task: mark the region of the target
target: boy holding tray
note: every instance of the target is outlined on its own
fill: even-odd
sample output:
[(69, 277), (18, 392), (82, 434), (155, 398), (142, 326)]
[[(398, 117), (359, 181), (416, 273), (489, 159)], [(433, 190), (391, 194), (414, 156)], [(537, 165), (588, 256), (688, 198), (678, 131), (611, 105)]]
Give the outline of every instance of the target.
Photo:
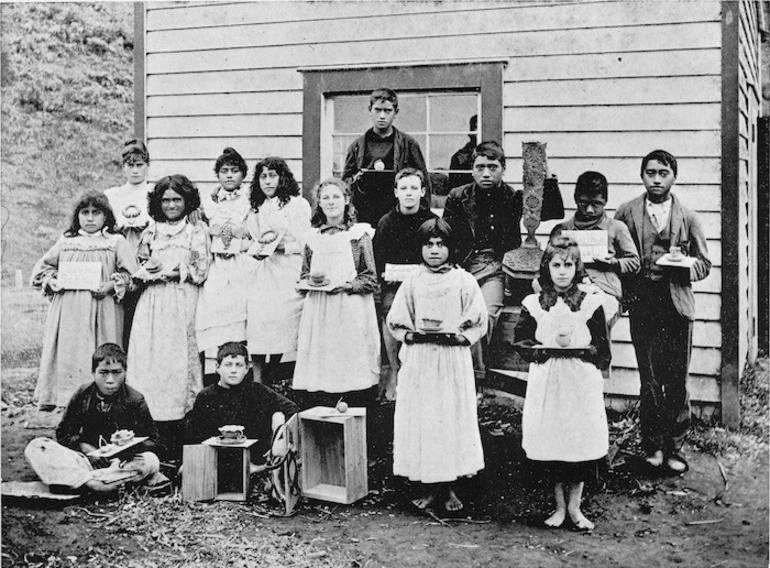
[(250, 366), (249, 354), (245, 346), (237, 342), (228, 342), (219, 347), (217, 355), (217, 373), (219, 377), (218, 383), (205, 388), (198, 393), (193, 408), (185, 416), (186, 435), (187, 443), (195, 444), (220, 434), (220, 428), (229, 425), (242, 426), (245, 439), (258, 439), (251, 454), (253, 462), (265, 454), (270, 447), (273, 432), (298, 411), (297, 405), (263, 384), (244, 380)]
[[(627, 279), (625, 294), (630, 316), (630, 330), (639, 368), (641, 387), (640, 417), (643, 449), (648, 463), (654, 467), (664, 466), (675, 475), (686, 472), (689, 466), (680, 452), (690, 425), (690, 407), (686, 384), (691, 354), (695, 299), (691, 283), (707, 277), (711, 269), (704, 232), (696, 213), (685, 207), (671, 191), (677, 177), (678, 170), (676, 158), (664, 150), (655, 150), (641, 160), (641, 177), (647, 192), (617, 208), (615, 218), (627, 225), (641, 257), (641, 271)], [(689, 257), (669, 262), (669, 250), (684, 253)]]
[(430, 209), (421, 206), (421, 200), (426, 194), (425, 177), (422, 171), (414, 168), (406, 168), (396, 173), (394, 194), (399, 203), (380, 220), (373, 241), (374, 256), (381, 287), (381, 297), (380, 312), (382, 335), (389, 364), (389, 373), (385, 382), (380, 383), (380, 395), (387, 400), (395, 400), (397, 376), (399, 368), (398, 355), (400, 344), (391, 334), (385, 321), (398, 289), (403, 279), (404, 269), (419, 266), (422, 261), (417, 229), (426, 221), (437, 217)]
[(604, 292), (615, 298), (620, 305), (614, 306), (614, 315), (604, 306), (605, 311), (611, 326), (620, 316), (623, 295), (621, 276), (638, 272), (640, 267), (639, 254), (626, 225), (607, 216), (604, 209), (608, 199), (608, 185), (605, 176), (599, 172), (587, 171), (579, 175), (575, 188), (574, 197), (576, 205), (576, 211), (573, 217), (555, 226), (550, 235), (550, 240), (564, 233), (579, 243), (582, 251), (584, 247), (580, 242), (581, 233), (585, 231), (593, 231), (604, 234), (605, 239), (602, 243), (603, 254), (595, 254), (589, 259), (582, 259), (586, 263), (585, 270), (592, 283)]
[(56, 430), (56, 441), (43, 437), (32, 440), (25, 450), (25, 457), (41, 480), (55, 491), (79, 491), (112, 492), (129, 483), (143, 482), (154, 491), (169, 487), (169, 480), (159, 472), (159, 459), (153, 451), (158, 447), (158, 432), (142, 394), (125, 384), (127, 356), (122, 347), (113, 343), (105, 343), (98, 347), (92, 355), (93, 382), (81, 386), (72, 397)]

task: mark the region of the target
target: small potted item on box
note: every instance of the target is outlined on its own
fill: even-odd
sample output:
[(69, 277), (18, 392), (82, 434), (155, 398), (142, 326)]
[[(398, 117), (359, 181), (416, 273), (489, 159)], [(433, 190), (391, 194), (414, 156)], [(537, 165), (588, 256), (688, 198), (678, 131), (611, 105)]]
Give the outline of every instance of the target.
[(222, 443), (229, 443), (236, 444), (245, 439), (244, 430), (244, 426), (236, 425), (226, 425), (219, 428), (220, 435), (218, 440)]

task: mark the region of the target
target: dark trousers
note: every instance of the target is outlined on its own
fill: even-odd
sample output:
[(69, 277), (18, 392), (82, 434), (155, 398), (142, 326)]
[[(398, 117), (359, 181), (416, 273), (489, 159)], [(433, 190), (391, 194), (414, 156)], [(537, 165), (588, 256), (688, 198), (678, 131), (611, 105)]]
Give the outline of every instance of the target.
[(649, 454), (659, 449), (668, 454), (678, 452), (682, 446), (691, 422), (690, 404), (686, 386), (692, 347), (692, 322), (678, 313), (671, 299), (668, 282), (647, 282), (640, 291), (639, 300), (630, 311), (630, 330), (639, 369), (641, 386), (640, 416), (643, 450)]

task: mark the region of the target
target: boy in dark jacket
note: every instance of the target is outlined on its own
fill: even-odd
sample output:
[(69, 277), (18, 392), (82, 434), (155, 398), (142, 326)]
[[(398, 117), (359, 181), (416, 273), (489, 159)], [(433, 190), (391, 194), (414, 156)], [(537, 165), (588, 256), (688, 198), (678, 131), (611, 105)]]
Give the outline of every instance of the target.
[(420, 265), (422, 261), (421, 250), (419, 244), (418, 229), (425, 221), (437, 217), (431, 210), (421, 205), (421, 200), (426, 194), (424, 173), (411, 167), (397, 172), (394, 192), (398, 204), (380, 220), (373, 241), (373, 249), (378, 277), (381, 284), (381, 302), (380, 306), (381, 330), (386, 352), (389, 362), (389, 373), (386, 380), (380, 382), (380, 395), (387, 400), (395, 400), (396, 381), (399, 367), (398, 356), (400, 344), (391, 334), (385, 321), (401, 281), (393, 279), (386, 269), (386, 265)]
[[(353, 204), (358, 214), (357, 221), (369, 223), (373, 227), (377, 227), (380, 219), (391, 210), (395, 203), (392, 191), (395, 172), (409, 167), (421, 170), (426, 181), (425, 189), (429, 192), (428, 175), (425, 162), (419, 145), (415, 139), (395, 128), (393, 124), (399, 109), (397, 94), (390, 89), (382, 88), (372, 92), (369, 105), (369, 112), (373, 127), (352, 143), (348, 150), (342, 177), (353, 188)], [(372, 175), (365, 175), (366, 170)], [(429, 201), (423, 198), (426, 205)]]
[(199, 443), (213, 436), (219, 435), (219, 428), (226, 425), (238, 425), (244, 427), (245, 438), (259, 440), (252, 448), (252, 462), (263, 462), (262, 457), (270, 447), (273, 432), (299, 410), (296, 404), (263, 384), (250, 381), (244, 382), (250, 363), (248, 352), (243, 343), (229, 342), (220, 346), (217, 356), (217, 372), (219, 376), (219, 382), (203, 389), (197, 396), (193, 407), (185, 417), (186, 441), (191, 444)]
[[(25, 456), (42, 481), (55, 489), (72, 490), (89, 489), (100, 492), (114, 491), (128, 483), (143, 481), (155, 488), (168, 485), (168, 479), (159, 472), (159, 460), (154, 452), (158, 446), (158, 432), (142, 394), (125, 384), (127, 356), (122, 347), (112, 343), (105, 343), (97, 348), (92, 357), (93, 382), (80, 387), (72, 397), (56, 430), (57, 441), (47, 438), (36, 438), (26, 447)], [(128, 447), (110, 460), (97, 450), (105, 446), (108, 451), (116, 440), (117, 433), (123, 441), (136, 437), (148, 437), (144, 442)]]

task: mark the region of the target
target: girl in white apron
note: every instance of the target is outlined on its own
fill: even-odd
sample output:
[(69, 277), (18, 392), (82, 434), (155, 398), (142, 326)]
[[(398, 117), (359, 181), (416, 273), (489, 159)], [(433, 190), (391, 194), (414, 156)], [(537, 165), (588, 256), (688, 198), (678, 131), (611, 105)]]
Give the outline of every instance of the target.
[(366, 405), (373, 400), (380, 375), (380, 340), (373, 295), (378, 287), (369, 224), (356, 224), (349, 187), (341, 180), (334, 178), (320, 183), (315, 192), (317, 205), (311, 223), (314, 229), (307, 238), (299, 288), (307, 290), (300, 323), (293, 388), (300, 391), (308, 391), (312, 396), (304, 396), (309, 406), (316, 404), (333, 405), (340, 397), (353, 406)]
[(603, 307), (605, 293), (601, 291), (589, 294), (579, 288), (584, 272), (577, 243), (572, 238), (556, 237), (548, 245), (541, 261), (539, 277), (542, 292), (527, 296), (522, 302), (522, 311), (515, 330), (516, 348), (524, 359), (530, 362), (527, 389), (522, 419), (522, 446), (529, 460), (533, 460), (554, 483), (556, 510), (545, 522), (546, 527), (555, 528), (570, 524), (580, 530), (592, 530), (595, 525), (584, 516), (580, 508), (584, 482), (595, 477), (598, 463), (605, 458), (608, 450), (608, 429), (604, 403), (602, 370), (609, 367), (611, 356), (606, 320)]

